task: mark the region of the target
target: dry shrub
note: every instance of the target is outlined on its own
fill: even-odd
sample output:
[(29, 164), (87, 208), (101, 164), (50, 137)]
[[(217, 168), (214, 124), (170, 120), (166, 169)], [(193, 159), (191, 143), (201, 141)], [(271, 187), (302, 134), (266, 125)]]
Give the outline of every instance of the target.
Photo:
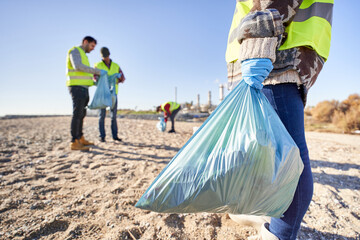
[(352, 94), (345, 100), (341, 103), (335, 111), (332, 120), (333, 124), (338, 127), (343, 129), (345, 133), (346, 132), (351, 132), (355, 130), (359, 130), (360, 128), (360, 96), (357, 94)]
[(346, 104), (351, 106), (355, 106), (359, 105), (360, 101), (359, 103), (360, 99), (360, 95), (358, 94), (351, 94), (353, 95), (349, 95), (349, 97), (341, 103)]
[(349, 131), (356, 130), (360, 130), (360, 105), (356, 106), (352, 106), (348, 112), (346, 114), (347, 129), (345, 130)]
[(319, 123), (332, 123), (333, 126), (337, 128), (336, 131), (339, 131), (349, 133), (360, 129), (360, 94), (351, 94), (345, 101), (339, 102), (335, 100), (329, 101), (324, 101), (319, 103), (313, 108), (309, 108), (305, 109), (305, 117), (312, 118)]
[(321, 122), (325, 122), (328, 123), (332, 121), (332, 117), (334, 112), (339, 104), (339, 102), (334, 100), (332, 101), (324, 101), (319, 103), (312, 109), (311, 110), (311, 114), (315, 120), (317, 120)]
[(346, 116), (345, 113), (342, 112), (337, 110), (338, 111), (335, 111), (332, 119), (332, 123), (337, 127), (345, 131), (347, 125), (345, 117)]
[(305, 116), (309, 117), (312, 116), (311, 111), (313, 107), (309, 106), (307, 106), (304, 110), (304, 112)]

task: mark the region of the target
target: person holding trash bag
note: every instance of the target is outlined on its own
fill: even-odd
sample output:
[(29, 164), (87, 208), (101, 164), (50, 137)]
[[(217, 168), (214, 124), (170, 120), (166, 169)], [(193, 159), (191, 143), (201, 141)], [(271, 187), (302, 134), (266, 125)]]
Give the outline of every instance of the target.
[(164, 120), (166, 124), (169, 117), (171, 121), (171, 129), (167, 132), (170, 133), (175, 133), (174, 123), (175, 121), (175, 117), (177, 114), (181, 109), (181, 105), (175, 102), (166, 102), (161, 105), (157, 107), (156, 111), (159, 112), (164, 112)]
[[(329, 54), (331, 34), (333, 0), (275, 0), (271, 1), (251, 0), (236, 1), (236, 8), (229, 34), (226, 55), (229, 85), (234, 86), (242, 80), (254, 88), (263, 92), (273, 107), (300, 150), (300, 154), (304, 165), (304, 169), (301, 175), (291, 204), (281, 218), (271, 218), (271, 222), (262, 224), (257, 239), (296, 239), (301, 222), (307, 210), (313, 195), (313, 181), (308, 151), (304, 131), (304, 109), (308, 92), (311, 87), (315, 82)], [(229, 216), (239, 222), (252, 221), (246, 218), (246, 215)]]
[[(117, 101), (118, 87), (118, 83), (122, 83), (125, 81), (125, 77), (121, 69), (117, 63), (113, 62), (110, 58), (110, 50), (106, 47), (101, 47), (100, 52), (103, 60), (95, 64), (95, 68), (107, 71), (108, 76), (116, 74), (116, 82), (115, 86), (116, 100), (114, 106), (110, 109), (111, 117), (111, 129), (113, 140), (118, 141), (122, 141), (122, 139), (118, 138), (117, 116)], [(106, 109), (100, 109), (99, 116), (99, 123), (100, 141), (105, 143), (105, 136), (106, 138), (105, 130), (105, 126), (104, 128), (105, 123)], [(100, 77), (97, 75), (94, 76), (96, 80)]]
[(86, 140), (83, 135), (83, 120), (86, 115), (86, 107), (89, 101), (89, 93), (88, 88), (94, 84), (93, 79), (93, 74), (104, 75), (108, 73), (104, 70), (96, 69), (91, 67), (86, 53), (90, 53), (95, 47), (97, 42), (92, 36), (85, 36), (80, 46), (71, 48), (68, 52), (67, 57), (66, 73), (67, 77), (66, 86), (68, 86), (69, 91), (72, 98), (73, 106), (73, 114), (71, 122), (71, 132), (72, 138), (70, 146), (71, 150), (79, 150), (88, 151), (89, 149), (88, 145), (93, 145), (93, 143)]

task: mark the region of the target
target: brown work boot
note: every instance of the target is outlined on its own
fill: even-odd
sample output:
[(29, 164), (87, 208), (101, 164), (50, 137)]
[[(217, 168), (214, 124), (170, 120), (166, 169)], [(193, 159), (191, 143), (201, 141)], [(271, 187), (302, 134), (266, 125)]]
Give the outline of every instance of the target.
[(71, 143), (70, 148), (71, 146), (71, 150), (89, 151), (90, 148), (85, 146), (77, 139), (75, 139), (75, 141)]
[(93, 145), (95, 144), (92, 142), (90, 142), (86, 140), (85, 139), (83, 135), (80, 139), (80, 143), (84, 145), (84, 146)]

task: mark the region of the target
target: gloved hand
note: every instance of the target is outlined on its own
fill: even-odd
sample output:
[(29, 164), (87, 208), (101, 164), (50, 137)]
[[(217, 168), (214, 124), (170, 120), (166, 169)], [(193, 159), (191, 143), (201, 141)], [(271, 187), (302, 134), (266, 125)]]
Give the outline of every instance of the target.
[(245, 82), (252, 87), (258, 89), (262, 89), (263, 87), (262, 83), (266, 78), (269, 74), (273, 68), (273, 66), (271, 60), (267, 58), (251, 58), (253, 59), (248, 59), (241, 62), (241, 65), (242, 77)]
[(116, 78), (119, 78), (123, 75), (121, 73), (117, 73)]
[(100, 70), (100, 76), (107, 75), (108, 72), (105, 70)]

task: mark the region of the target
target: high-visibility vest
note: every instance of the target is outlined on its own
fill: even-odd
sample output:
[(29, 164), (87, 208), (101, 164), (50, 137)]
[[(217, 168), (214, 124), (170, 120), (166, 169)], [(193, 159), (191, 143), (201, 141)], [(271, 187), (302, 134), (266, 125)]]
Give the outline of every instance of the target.
[(161, 107), (162, 110), (165, 111), (165, 108), (164, 108), (166, 104), (170, 104), (170, 113), (172, 113), (172, 112), (180, 107), (180, 104), (179, 104), (175, 102), (166, 102), (162, 104)]
[[(306, 46), (316, 51), (326, 61), (329, 55), (331, 36), (332, 12), (334, 0), (304, 0), (300, 6), (298, 11), (294, 17), (293, 21), (286, 27), (285, 32), (287, 33), (287, 37), (283, 44), (280, 46), (279, 50), (283, 50), (301, 46)], [(240, 45), (237, 40), (237, 31), (242, 19), (248, 14), (253, 6), (253, 0), (248, 0), (246, 1), (237, 1), (236, 8), (229, 34), (226, 55), (226, 60), (228, 63), (236, 61), (239, 57), (239, 53)]]
[[(99, 62), (95, 64), (95, 68), (102, 69), (102, 70), (106, 70), (108, 72), (108, 76), (110, 76), (114, 74), (119, 73), (120, 68), (119, 65), (112, 61), (111, 62), (110, 68), (108, 68), (106, 64), (102, 61)], [(115, 91), (117, 95), (118, 93), (118, 84), (115, 84)]]
[(79, 71), (75, 70), (70, 60), (70, 52), (75, 48), (77, 48), (80, 53), (82, 64), (83, 64), (90, 67), (89, 61), (87, 56), (84, 50), (80, 47), (73, 47), (68, 51), (67, 58), (67, 69), (66, 73), (67, 77), (66, 85), (69, 86), (77, 86), (81, 85), (86, 86), (90, 86), (94, 85), (93, 78), (93, 74)]

